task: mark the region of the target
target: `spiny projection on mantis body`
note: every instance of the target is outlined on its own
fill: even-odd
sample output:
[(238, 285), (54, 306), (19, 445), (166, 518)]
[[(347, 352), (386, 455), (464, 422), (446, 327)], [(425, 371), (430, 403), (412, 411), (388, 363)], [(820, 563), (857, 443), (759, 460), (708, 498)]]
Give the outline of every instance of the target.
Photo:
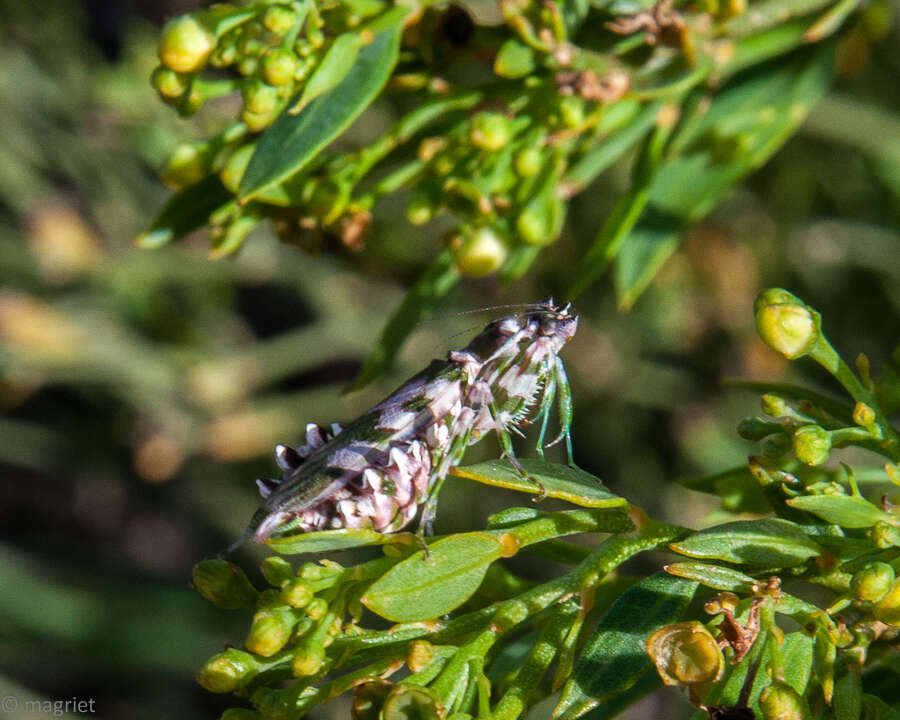
[(490, 323), (463, 349), (449, 352), (446, 360), (436, 360), (374, 407), (346, 426), (332, 425), (329, 430), (314, 424), (307, 425), (306, 444), (295, 450), (281, 444), (276, 449), (276, 459), (284, 474), (280, 480), (257, 480), (264, 503), (252, 519), (244, 537), (260, 542), (283, 533), (338, 529), (370, 528), (381, 533), (396, 532), (409, 524), (423, 505), (420, 526), (430, 533), (439, 490), (449, 470), (461, 461), (467, 447), (492, 430), (497, 433), (506, 456), (515, 464), (510, 433), (527, 420), (531, 406), (540, 397), (536, 418), (542, 421), (538, 445), (540, 455), (554, 399), (559, 409), (561, 432), (555, 442), (565, 439), (571, 463), (571, 399), (568, 381), (559, 352), (576, 332), (577, 320), (566, 307), (556, 307), (551, 299)]

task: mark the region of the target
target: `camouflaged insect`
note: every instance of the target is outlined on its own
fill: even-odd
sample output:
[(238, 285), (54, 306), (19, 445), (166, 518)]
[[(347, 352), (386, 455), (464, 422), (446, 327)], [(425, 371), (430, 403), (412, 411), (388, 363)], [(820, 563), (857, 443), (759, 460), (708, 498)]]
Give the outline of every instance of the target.
[(409, 524), (424, 504), (420, 526), (430, 533), (439, 489), (450, 468), (460, 462), (467, 446), (495, 430), (506, 455), (521, 470), (513, 455), (510, 433), (527, 420), (528, 411), (540, 393), (540, 407), (535, 419), (543, 418), (537, 449), (542, 456), (543, 441), (554, 398), (558, 399), (561, 433), (554, 443), (565, 438), (571, 462), (571, 398), (565, 370), (558, 353), (576, 331), (578, 319), (549, 300), (492, 322), (462, 350), (448, 352), (447, 360), (436, 360), (380, 403), (346, 426), (334, 425), (327, 429), (315, 424), (307, 425), (306, 444), (295, 450), (280, 444), (276, 449), (276, 460), (283, 472), (281, 480), (257, 480), (264, 504), (253, 517), (244, 537), (260, 542), (289, 531), (310, 532), (327, 529), (370, 528), (380, 533), (396, 532)]

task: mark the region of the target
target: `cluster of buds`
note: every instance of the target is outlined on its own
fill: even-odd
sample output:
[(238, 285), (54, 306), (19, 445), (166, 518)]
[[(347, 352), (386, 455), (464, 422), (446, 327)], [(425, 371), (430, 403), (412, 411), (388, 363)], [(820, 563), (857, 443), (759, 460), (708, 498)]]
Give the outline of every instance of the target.
[(267, 678), (311, 677), (319, 673), (325, 662), (325, 650), (339, 634), (352, 633), (352, 623), (345, 622), (345, 608), (357, 619), (362, 612), (358, 602), (347, 607), (335, 599), (335, 593), (344, 579), (344, 569), (335, 563), (306, 563), (295, 573), (288, 561), (276, 556), (264, 559), (261, 569), (266, 580), (275, 587), (258, 592), (238, 566), (224, 560), (206, 560), (194, 567), (193, 584), (204, 597), (220, 607), (229, 609), (252, 608), (256, 611), (243, 649), (229, 648), (209, 659), (197, 676), (198, 683), (211, 692), (222, 693), (239, 691), (261, 675)]

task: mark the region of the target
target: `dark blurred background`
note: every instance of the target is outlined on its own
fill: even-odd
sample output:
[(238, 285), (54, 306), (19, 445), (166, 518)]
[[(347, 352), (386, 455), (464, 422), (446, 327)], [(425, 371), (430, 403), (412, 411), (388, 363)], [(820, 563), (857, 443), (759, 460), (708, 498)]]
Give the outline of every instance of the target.
[[(451, 295), (440, 316), (418, 327), (391, 376), (355, 396), (341, 395), (407, 285), (438, 247), (438, 229), (409, 227), (399, 198), (377, 208), (374, 232), (362, 253), (307, 255), (258, 231), (235, 261), (209, 261), (203, 237), (160, 251), (136, 251), (131, 244), (167, 196), (155, 173), (179, 139), (210, 134), (230, 112), (226, 101), (184, 121), (160, 103), (146, 80), (155, 64), (155, 34), (166, 17), (195, 8), (195, 3), (85, 0), (0, 1), (0, 412), (0, 695), (26, 700), (95, 699), (95, 715), (104, 718), (214, 718), (230, 703), (195, 686), (192, 676), (208, 655), (242, 639), (247, 618), (215, 609), (188, 588), (191, 566), (236, 539), (258, 503), (253, 478), (274, 475), (273, 444), (300, 440), (305, 422), (349, 420), (433, 357), (460, 346), (492, 315), (452, 315), (496, 303), (533, 301), (559, 291), (628, 181), (628, 162), (615, 167), (574, 203), (563, 239), (525, 279), (505, 288), (492, 281), (468, 281)], [(758, 288), (781, 284), (823, 311), (826, 333), (847, 358), (868, 352), (876, 374), (900, 366), (900, 60), (895, 1), (872, 4), (839, 43), (836, 85), (795, 138), (690, 234), (631, 312), (619, 313), (608, 277), (579, 298), (580, 330), (565, 354), (574, 390), (576, 460), (654, 516), (697, 525), (714, 519), (715, 502), (677, 487), (676, 478), (739, 465), (751, 448), (733, 432), (739, 418), (759, 411), (755, 395), (723, 387), (723, 378), (805, 378), (833, 390), (812, 367), (790, 368), (755, 339), (751, 308)], [(451, 479), (442, 496), (439, 532), (480, 526), (488, 513), (522, 499)], [(392, 108), (379, 102), (351, 132), (375, 133), (390, 120)], [(686, 703), (663, 711), (666, 695), (630, 715), (685, 713)], [(467, 462), (498, 455), (490, 438), (472, 450)], [(245, 548), (236, 558), (253, 571), (263, 551)], [(4, 716), (35, 718), (21, 705)]]

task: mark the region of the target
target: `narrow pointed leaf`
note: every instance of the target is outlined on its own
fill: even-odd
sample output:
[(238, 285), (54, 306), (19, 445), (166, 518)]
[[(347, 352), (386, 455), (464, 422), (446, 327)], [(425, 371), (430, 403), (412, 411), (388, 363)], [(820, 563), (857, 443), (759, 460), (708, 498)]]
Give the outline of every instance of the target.
[(373, 584), (361, 598), (363, 604), (378, 615), (395, 622), (426, 621), (448, 613), (466, 601), (479, 587), (490, 564), (503, 555), (503, 544), (493, 535), (475, 532), (452, 536), (429, 545), (430, 558), (426, 558), (424, 551), (417, 552), (394, 567)]
[(397, 60), (402, 29), (402, 21), (378, 33), (371, 42), (360, 49), (354, 64), (341, 81), (329, 91), (313, 100), (298, 114), (282, 113), (262, 137), (241, 181), (240, 196), (242, 200), (253, 198), (266, 189), (285, 180), (298, 172), (356, 119), (384, 87)]
[(658, 572), (633, 586), (617, 599), (601, 620), (577, 661), (553, 715), (556, 720), (573, 720), (590, 711), (592, 720), (612, 717), (629, 704), (659, 686), (661, 682), (654, 666), (645, 649), (645, 641), (655, 630), (681, 619), (697, 588), (697, 583)]
[(206, 225), (210, 215), (233, 197), (224, 186), (217, 175), (211, 175), (196, 184), (183, 189), (172, 195), (157, 216), (150, 228), (136, 238), (135, 243), (139, 248), (152, 249), (164, 246)]
[[(529, 475), (539, 482), (546, 491), (547, 496), (564, 500), (583, 507), (598, 508), (621, 507), (628, 505), (627, 500), (611, 493), (602, 485), (599, 479), (580, 469), (536, 459), (521, 459), (520, 463)], [(540, 494), (541, 488), (534, 482), (521, 476), (507, 460), (493, 460), (463, 467), (455, 467), (450, 471), (453, 475), (486, 484), (532, 494)]]
[(817, 495), (797, 497), (786, 501), (792, 507), (812, 513), (829, 523), (847, 528), (866, 528), (871, 527), (880, 521), (891, 522), (893, 517), (862, 497), (843, 495)]
[(278, 538), (271, 538), (266, 541), (267, 545), (278, 553), (289, 555), (320, 552), (370, 545), (379, 545), (397, 541), (397, 536), (379, 533), (369, 529), (337, 529), (291, 535)]
[(712, 527), (693, 533), (683, 540), (670, 544), (670, 550), (691, 557), (713, 559), (761, 567), (793, 567), (821, 554), (821, 547), (807, 536), (800, 526), (790, 521), (774, 518), (731, 522)]

